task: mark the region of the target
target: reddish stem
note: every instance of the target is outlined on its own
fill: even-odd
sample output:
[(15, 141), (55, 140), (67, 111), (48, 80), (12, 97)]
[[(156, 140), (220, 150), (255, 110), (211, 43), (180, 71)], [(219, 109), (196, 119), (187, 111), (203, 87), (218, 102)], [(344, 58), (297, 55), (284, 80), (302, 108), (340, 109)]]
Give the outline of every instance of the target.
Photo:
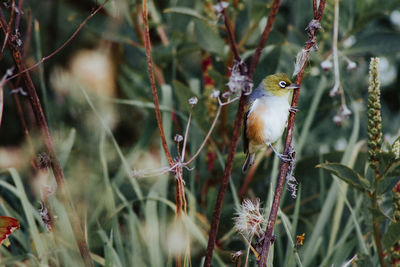
[(155, 108), (157, 123), (159, 130), (163, 148), (168, 161), (171, 167), (175, 164), (170, 153), (167, 143), (164, 130), (162, 124), (161, 111), (160, 113), (159, 103), (156, 85), (153, 70), (153, 63), (151, 55), (151, 44), (149, 30), (148, 19), (147, 4), (146, 0), (143, 3), (143, 14), (144, 25), (145, 29), (143, 35), (144, 43), (146, 52), (147, 64), (150, 80)]
[[(228, 185), (232, 170), (234, 156), (236, 152), (240, 134), (244, 113), (245, 105), (247, 101), (247, 96), (242, 93), (239, 103), (238, 109), (235, 120), (234, 128), (229, 148), (228, 155), (225, 166), (224, 174), (222, 180), (221, 185), (219, 189), (215, 206), (209, 234), (209, 237), (204, 266), (207, 267), (211, 266), (211, 262), (216, 240), (221, 212), (224, 198)], [(268, 18), (267, 24), (261, 37), (258, 47), (263, 47), (268, 37), (277, 13), (278, 12), (280, 0), (275, 0), (271, 14)], [(227, 17), (225, 9), (223, 13), (225, 22), (230, 40), (231, 46), (233, 49), (233, 53), (238, 56), (238, 61), (241, 61), (240, 57), (238, 54), (237, 45), (232, 32), (232, 28)], [(260, 56), (253, 55), (252, 61), (253, 69), (250, 69), (248, 76), (252, 77)]]
[[(234, 57), (237, 61), (241, 61), (237, 44), (233, 32), (231, 23), (226, 13), (226, 9), (224, 7), (222, 11), (225, 26), (227, 31), (231, 47), (231, 49), (234, 55)], [(218, 0), (218, 3), (222, 9), (222, 1), (220, 0)]]
[(0, 58), (2, 58), (4, 51), (5, 48), (8, 42), (8, 40), (10, 36), (12, 24), (14, 19), (15, 5), (15, 0), (12, 1), (12, 2), (10, 14), (10, 17), (6, 32), (4, 42), (2, 47), (1, 52)]
[[(261, 267), (266, 266), (268, 254), (272, 239), (274, 226), (276, 219), (284, 184), (286, 176), (288, 171), (289, 163), (282, 161), (281, 163), (280, 170), (278, 176), (278, 181), (276, 186), (275, 193), (269, 217), (266, 231), (264, 237), (264, 241), (260, 255), (261, 258), (258, 264)], [(287, 132), (285, 142), (284, 155), (288, 155), (290, 151), (293, 137), (294, 124), (295, 118), (296, 113), (292, 112), (289, 115)], [(305, 57), (308, 58), (310, 51), (315, 44), (315, 36), (319, 28), (313, 28), (309, 30), (309, 38), (306, 45), (305, 49), (306, 53)], [(320, 22), (322, 18), (323, 13), (325, 6), (326, 0), (321, 0), (318, 10), (317, 15), (314, 19)], [(297, 84), (301, 84), (303, 77), (306, 64), (303, 65), (297, 76), (296, 81)], [(300, 90), (299, 89), (294, 92), (292, 100), (292, 106), (297, 106), (299, 97)]]
[(256, 50), (252, 58), (249, 73), (250, 79), (253, 76), (260, 57), (263, 49), (265, 45), (271, 31), (274, 21), (279, 9), (281, 0), (274, 0), (273, 4), (272, 9), (268, 18), (267, 23), (262, 34)]

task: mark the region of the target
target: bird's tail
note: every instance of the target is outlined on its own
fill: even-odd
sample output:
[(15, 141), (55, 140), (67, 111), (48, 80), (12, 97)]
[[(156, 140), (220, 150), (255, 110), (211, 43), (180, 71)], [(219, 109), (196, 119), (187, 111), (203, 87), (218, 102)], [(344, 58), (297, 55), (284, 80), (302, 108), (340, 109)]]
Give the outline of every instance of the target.
[(244, 173), (248, 171), (249, 167), (253, 165), (255, 160), (255, 153), (249, 154), (251, 153), (247, 153), (246, 159), (244, 164), (242, 168), (242, 172)]

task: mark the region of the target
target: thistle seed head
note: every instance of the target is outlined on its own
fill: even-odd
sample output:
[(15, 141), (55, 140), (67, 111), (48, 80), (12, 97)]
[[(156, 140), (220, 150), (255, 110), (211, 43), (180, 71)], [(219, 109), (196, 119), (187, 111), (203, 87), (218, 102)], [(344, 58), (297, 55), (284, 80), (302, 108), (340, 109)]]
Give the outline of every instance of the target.
[(237, 211), (236, 216), (234, 219), (235, 223), (234, 224), (234, 229), (239, 232), (246, 236), (250, 237), (255, 235), (260, 238), (264, 232), (263, 227), (265, 223), (265, 220), (262, 209), (260, 207), (260, 203), (259, 199), (252, 201), (246, 198), (242, 203), (240, 207)]

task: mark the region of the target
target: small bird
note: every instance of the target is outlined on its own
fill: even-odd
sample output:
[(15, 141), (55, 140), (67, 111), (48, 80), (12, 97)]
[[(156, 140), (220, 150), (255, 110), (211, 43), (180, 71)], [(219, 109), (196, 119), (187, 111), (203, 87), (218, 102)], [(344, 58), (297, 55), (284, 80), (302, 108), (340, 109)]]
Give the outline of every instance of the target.
[(297, 112), (296, 108), (290, 106), (291, 90), (299, 88), (299, 85), (292, 83), (286, 74), (279, 73), (267, 76), (253, 92), (249, 96), (245, 111), (243, 134), (243, 141), (244, 151), (247, 155), (246, 160), (241, 171), (246, 172), (250, 166), (254, 164), (255, 154), (259, 149), (265, 146), (270, 146), (281, 160), (287, 160), (283, 155), (278, 153), (272, 146), (282, 135), (287, 123), (289, 112)]

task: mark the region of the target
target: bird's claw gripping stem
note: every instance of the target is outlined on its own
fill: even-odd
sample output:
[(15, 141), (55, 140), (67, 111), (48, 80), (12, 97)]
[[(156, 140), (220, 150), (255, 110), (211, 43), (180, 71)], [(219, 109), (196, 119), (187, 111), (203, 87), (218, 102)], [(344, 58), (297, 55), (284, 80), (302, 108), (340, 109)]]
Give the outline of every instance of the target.
[(274, 147), (270, 144), (269, 143), (269, 147), (273, 150), (277, 157), (281, 159), (284, 162), (289, 163), (287, 162), (292, 162), (293, 160), (293, 158), (289, 155), (285, 155), (280, 153), (276, 151)]
[(292, 106), (289, 108), (289, 112), (293, 113), (297, 113), (299, 111), (297, 107), (298, 106)]

